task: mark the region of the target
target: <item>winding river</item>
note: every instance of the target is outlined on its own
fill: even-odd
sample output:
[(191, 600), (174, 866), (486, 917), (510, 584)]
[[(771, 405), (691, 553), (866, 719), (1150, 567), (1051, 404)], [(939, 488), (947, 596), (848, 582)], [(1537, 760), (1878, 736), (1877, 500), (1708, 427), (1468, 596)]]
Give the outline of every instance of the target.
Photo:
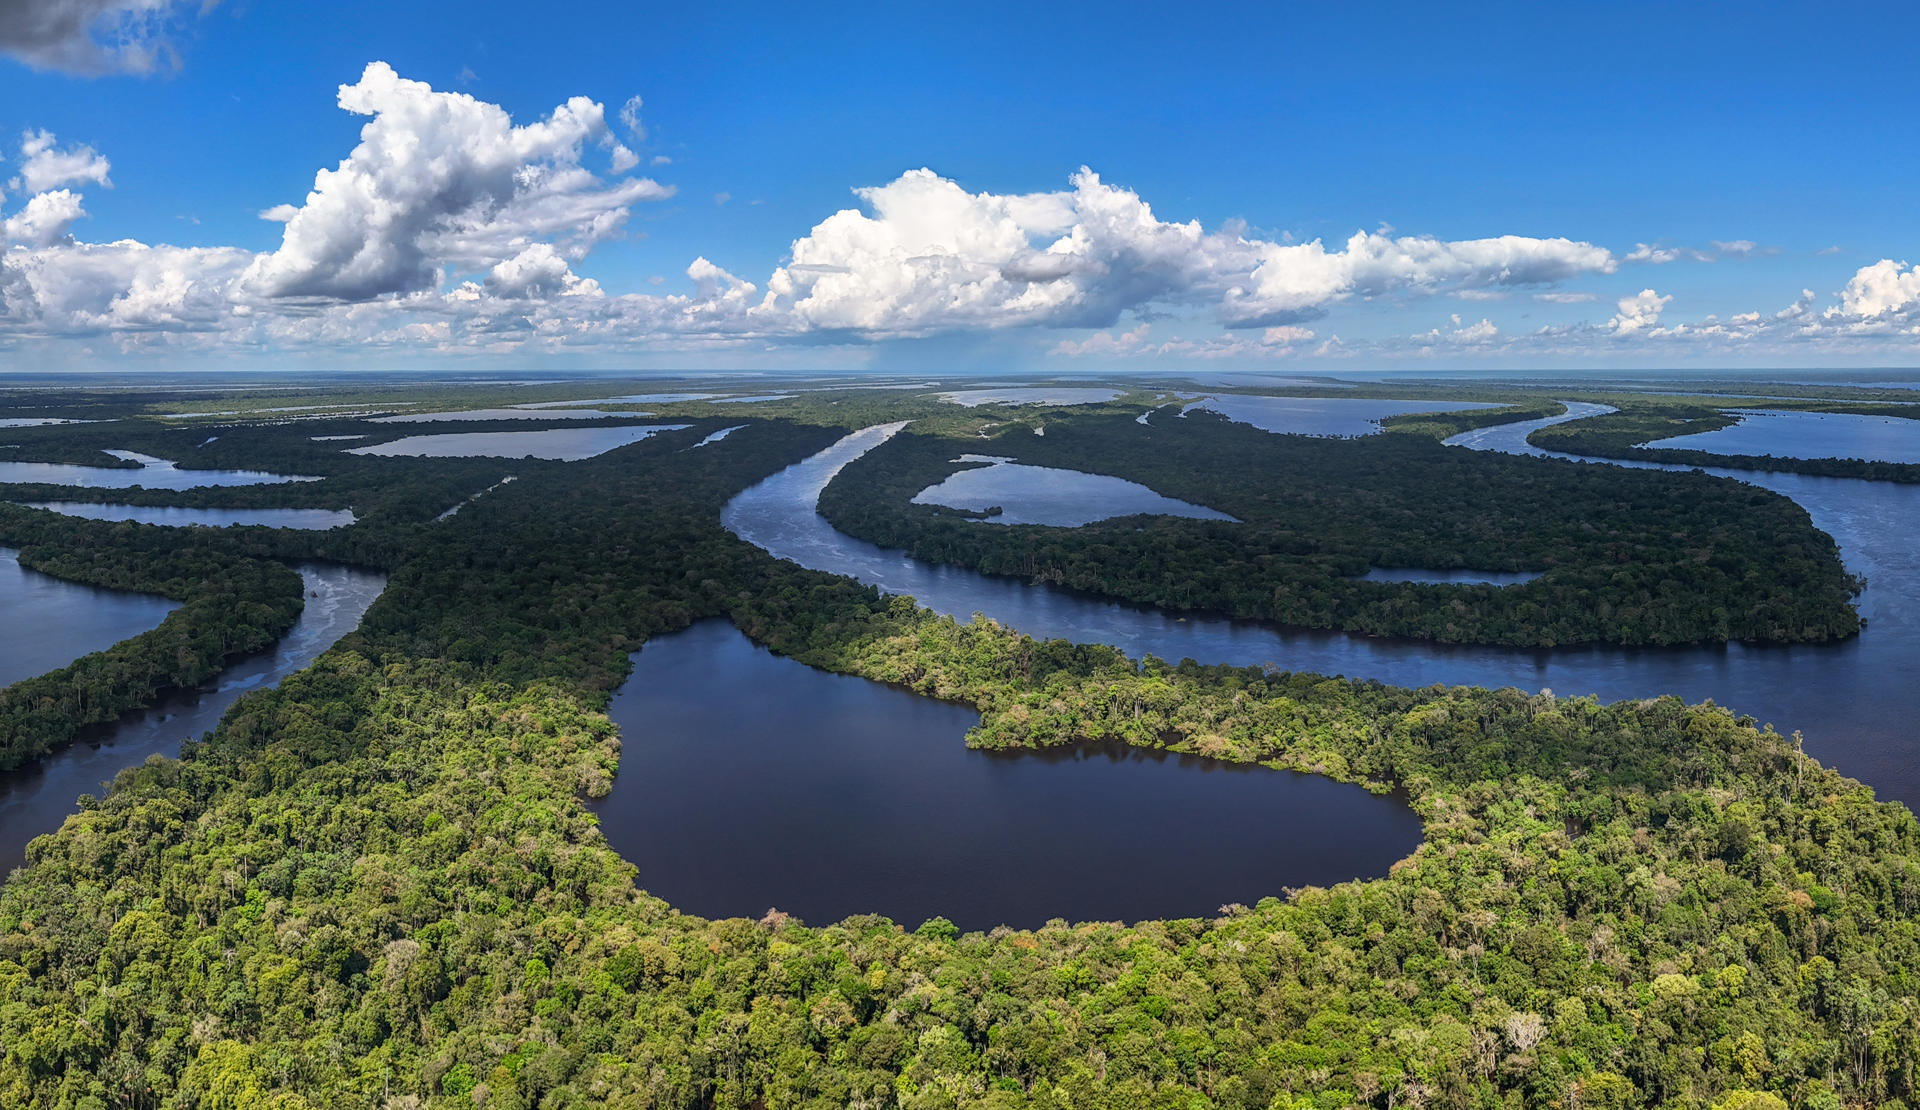
[[(205, 688), (177, 692), (150, 709), (134, 712), (85, 733), (79, 740), (26, 767), (0, 776), (0, 875), (22, 864), (27, 841), (59, 828), (82, 793), (104, 794), (103, 785), (122, 769), (140, 764), (152, 755), (175, 756), (182, 740), (206, 733), (244, 692), (274, 684), (311, 663), (354, 627), (387, 584), (383, 574), (327, 563), (296, 563), (305, 585), (306, 603), (293, 629), (272, 648), (234, 663)], [(62, 643), (69, 659), (107, 644), (78, 648)]]
[[(1838, 644), (1624, 649), (1603, 647), (1525, 650), (1394, 640), (1190, 615), (1186, 617), (912, 559), (838, 533), (815, 510), (820, 492), (841, 468), (898, 433), (902, 423), (868, 427), (740, 493), (724, 508), (723, 523), (741, 538), (806, 567), (843, 574), (961, 618), (980, 612), (1033, 636), (1112, 644), (1134, 655), (1240, 664), (1273, 663), (1286, 669), (1362, 677), (1414, 687), (1437, 683), (1552, 690), (1561, 695), (1594, 694), (1607, 701), (1674, 692), (1692, 703), (1710, 699), (1787, 731), (1803, 729), (1810, 753), (1875, 787), (1882, 796), (1920, 805), (1920, 761), (1914, 758), (1920, 696), (1920, 554), (1911, 541), (1920, 528), (1920, 486), (1728, 470), (1714, 473), (1763, 486), (1796, 500), (1838, 541), (1849, 568), (1869, 580), (1859, 604), (1870, 625), (1861, 636)], [(1604, 407), (1572, 403), (1564, 416), (1479, 429), (1447, 441), (1466, 448), (1547, 455), (1525, 443), (1526, 434), (1545, 424), (1595, 415)], [(1605, 465), (1591, 462), (1543, 460), (1542, 465)]]

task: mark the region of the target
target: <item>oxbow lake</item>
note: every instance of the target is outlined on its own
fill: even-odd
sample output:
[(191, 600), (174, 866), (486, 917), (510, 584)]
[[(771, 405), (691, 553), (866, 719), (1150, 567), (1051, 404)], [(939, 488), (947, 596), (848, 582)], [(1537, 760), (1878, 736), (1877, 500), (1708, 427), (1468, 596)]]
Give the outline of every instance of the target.
[(639, 885), (687, 912), (708, 916), (758, 916), (772, 906), (818, 924), (872, 911), (911, 926), (940, 915), (967, 929), (1039, 926), (1049, 919), (1118, 920), (1213, 914), (1224, 902), (1254, 902), (1289, 885), (1324, 884), (1380, 874), (1420, 844), (1421, 822), (1398, 800), (1315, 776), (1117, 745), (1019, 753), (977, 752), (963, 743), (977, 713), (873, 682), (819, 671), (767, 652), (722, 620), (649, 640), (610, 708), (624, 742), (611, 795), (595, 805), (606, 837), (639, 871)]
[(1025, 524), (1075, 526), (1103, 519), (1138, 514), (1156, 514), (1229, 521), (1236, 519), (1215, 510), (1162, 495), (1144, 485), (1120, 478), (1065, 469), (1026, 465), (998, 456), (963, 455), (956, 461), (989, 464), (958, 471), (939, 483), (920, 491), (911, 501), (978, 512), (999, 506), (1001, 514), (983, 518), (983, 522), (1002, 525)]
[[(721, 622), (650, 640), (612, 706), (626, 746), (612, 795), (596, 805), (610, 841), (640, 867), (640, 884), (694, 914), (757, 914), (772, 905), (815, 922), (874, 911), (911, 923), (939, 914), (970, 928), (1065, 919), (1124, 919), (1204, 913), (1296, 886), (1378, 874), (1418, 844), (1419, 822), (1399, 801), (1319, 778), (1128, 748), (1075, 748), (1046, 753), (983, 753), (963, 747), (974, 712), (772, 656)], [(837, 533), (814, 509), (830, 477), (904, 425), (867, 428), (741, 493), (724, 509), (725, 524), (744, 539), (807, 566), (849, 575), (963, 618), (979, 611), (1033, 635), (1113, 644), (1131, 653), (1351, 675), (1406, 685), (1472, 684), (1617, 698), (1676, 693), (1694, 702), (1709, 697), (1787, 729), (1805, 729), (1811, 753), (1904, 802), (1920, 802), (1920, 762), (1913, 758), (1920, 701), (1920, 561), (1910, 540), (1920, 516), (1920, 487), (1782, 474), (1712, 471), (1793, 497), (1839, 542), (1849, 567), (1870, 581), (1860, 606), (1871, 623), (1861, 637), (1836, 645), (1526, 651), (1394, 641), (1166, 613), (912, 560)], [(235, 697), (303, 666), (354, 625), (384, 584), (378, 576), (336, 567), (302, 566), (311, 593), (299, 628), (272, 652), (228, 670), (213, 686), (125, 719), (4, 782), (0, 817), (0, 865), (16, 864), (26, 839), (56, 827), (79, 793), (211, 726)], [(0, 680), (43, 673), (158, 623), (171, 603), (39, 579), (0, 555), (0, 590), (13, 620), (44, 586), (49, 598), (26, 619), (62, 633), (0, 644)], [(1606, 411), (1573, 403), (1567, 416), (1476, 430), (1449, 441), (1463, 448), (1547, 456), (1524, 439), (1536, 427)], [(416, 436), (412, 440), (461, 440), (665, 430), (652, 427)], [(1448, 572), (1377, 569), (1370, 578), (1444, 579)], [(1543, 457), (1540, 466), (1610, 464)]]
[(380, 444), (351, 448), (349, 454), (398, 457), (471, 457), (532, 458), (556, 461), (579, 461), (645, 439), (661, 432), (684, 429), (687, 424), (604, 427), (434, 434), (411, 436)]

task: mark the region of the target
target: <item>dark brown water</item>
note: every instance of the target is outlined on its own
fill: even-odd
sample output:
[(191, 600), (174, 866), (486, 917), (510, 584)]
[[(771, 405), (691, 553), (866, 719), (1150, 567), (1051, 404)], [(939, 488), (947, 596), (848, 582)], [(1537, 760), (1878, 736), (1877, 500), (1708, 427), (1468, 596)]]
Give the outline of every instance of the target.
[(966, 928), (1040, 925), (1049, 919), (1120, 920), (1212, 914), (1225, 902), (1252, 903), (1283, 888), (1379, 875), (1419, 845), (1421, 823), (1400, 801), (1320, 777), (1120, 746), (993, 754), (964, 747), (977, 713), (865, 680), (829, 674), (771, 654), (721, 620), (649, 641), (610, 709), (624, 740), (612, 794), (596, 806), (609, 843), (640, 868), (639, 885), (683, 910), (706, 916), (757, 916), (773, 906), (818, 924), (873, 911), (910, 925), (941, 915)]

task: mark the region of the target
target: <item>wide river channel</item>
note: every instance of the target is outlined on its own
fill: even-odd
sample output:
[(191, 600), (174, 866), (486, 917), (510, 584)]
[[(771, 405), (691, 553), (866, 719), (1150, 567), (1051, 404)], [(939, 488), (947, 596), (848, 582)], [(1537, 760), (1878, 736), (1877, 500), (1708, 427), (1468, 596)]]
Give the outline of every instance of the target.
[[(1779, 492), (1805, 507), (1816, 525), (1836, 538), (1848, 567), (1869, 581), (1859, 607), (1870, 623), (1862, 635), (1840, 643), (1791, 646), (1732, 645), (1673, 649), (1586, 648), (1522, 650), (1383, 639), (1157, 611), (917, 560), (840, 534), (814, 511), (820, 491), (842, 467), (891, 437), (901, 424), (867, 428), (742, 492), (724, 510), (726, 527), (750, 542), (806, 567), (844, 574), (962, 619), (979, 612), (1035, 637), (1113, 644), (1132, 654), (1239, 664), (1272, 663), (1289, 670), (1368, 678), (1414, 687), (1438, 683), (1553, 690), (1558, 695), (1594, 694), (1607, 701), (1672, 693), (1694, 702), (1710, 699), (1787, 731), (1803, 729), (1810, 753), (1875, 787), (1882, 797), (1920, 804), (1920, 762), (1914, 755), (1920, 728), (1920, 592), (1920, 486), (1746, 471), (1710, 471)], [(1464, 447), (1540, 455), (1525, 437), (1539, 426), (1605, 411), (1575, 402), (1563, 417), (1484, 428), (1449, 441)], [(1541, 466), (1606, 464), (1542, 459)]]

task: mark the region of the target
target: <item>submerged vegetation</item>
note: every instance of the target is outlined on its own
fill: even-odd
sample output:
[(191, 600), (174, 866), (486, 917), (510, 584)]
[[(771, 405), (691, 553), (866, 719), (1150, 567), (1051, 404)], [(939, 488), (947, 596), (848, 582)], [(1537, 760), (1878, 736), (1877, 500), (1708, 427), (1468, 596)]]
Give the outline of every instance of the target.
[[(689, 452), (700, 427), (580, 463), (536, 465), (438, 525), (379, 515), (335, 534), (212, 537), (5, 510), (8, 528), (34, 525), (66, 559), (111, 533), (181, 560), (199, 542), (380, 561), (392, 580), (361, 626), (310, 670), (240, 699), (219, 728), (175, 760), (134, 767), (30, 853), (0, 894), (0, 1105), (44, 1108), (630, 1107), (1172, 1108), (1897, 1106), (1914, 1101), (1920, 1073), (1920, 824), (1750, 720), (1669, 697), (1607, 705), (1511, 690), (1404, 688), (1267, 669), (1182, 665), (937, 617), (904, 600), (774, 559), (719, 526), (728, 496), (839, 438), (851, 424), (756, 419), (720, 444)], [(1382, 880), (1289, 892), (1204, 919), (1072, 924), (962, 934), (947, 922), (699, 920), (643, 892), (647, 877), (607, 848), (586, 805), (616, 774), (621, 742), (602, 710), (645, 639), (715, 615), (798, 660), (979, 707), (973, 745), (1010, 748), (1106, 739), (1298, 768), (1404, 793), (1426, 822), (1427, 842)], [(1550, 567), (1555, 544), (1615, 556), (1614, 574), (1683, 573), (1688, 558), (1737, 578), (1762, 565), (1754, 543), (1797, 551), (1828, 620), (1845, 611), (1843, 574), (1792, 505), (1714, 480), (1511, 460), (1600, 522), (1591, 541), (1546, 499), (1525, 500), (1520, 467), (1473, 469), (1495, 494), (1467, 492), (1452, 453), (1413, 436), (1299, 444), (1200, 418), (1129, 441), (1130, 418), (1050, 416), (1022, 459), (1118, 473), (1263, 524), (1265, 538), (1193, 546), (1219, 524), (1130, 521), (1107, 542), (1147, 535), (1200, 576), (1239, 545), (1334, 572), (1392, 553)], [(921, 478), (957, 453), (945, 438), (910, 435), (848, 472), (836, 514), (865, 482), (889, 521)], [(493, 484), (458, 460), (379, 460), (387, 483)], [(1300, 554), (1335, 488), (1369, 498), (1369, 521)], [(933, 525), (1015, 537), (1034, 530), (935, 520)], [(1061, 547), (1086, 565), (1124, 566), (1096, 548)], [(1394, 474), (1419, 495), (1394, 502)], [(1530, 546), (1522, 520), (1552, 536)]]

